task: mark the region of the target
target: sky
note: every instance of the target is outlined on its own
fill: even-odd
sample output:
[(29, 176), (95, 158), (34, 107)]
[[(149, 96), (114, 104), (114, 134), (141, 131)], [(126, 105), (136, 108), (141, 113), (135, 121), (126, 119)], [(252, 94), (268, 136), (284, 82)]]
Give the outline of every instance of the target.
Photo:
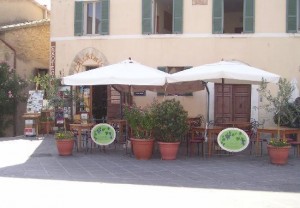
[(47, 7), (50, 11), (51, 7), (51, 0), (36, 0), (36, 2), (40, 3), (42, 5), (47, 5)]

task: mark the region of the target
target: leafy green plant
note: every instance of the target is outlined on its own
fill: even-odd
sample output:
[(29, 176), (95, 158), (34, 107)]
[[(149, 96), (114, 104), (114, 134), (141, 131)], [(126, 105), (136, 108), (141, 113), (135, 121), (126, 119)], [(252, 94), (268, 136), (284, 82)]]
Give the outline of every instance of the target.
[(258, 91), (262, 97), (267, 98), (265, 99), (269, 102), (261, 107), (265, 109), (269, 112), (274, 112), (274, 115), (277, 115), (277, 127), (278, 129), (277, 138), (272, 138), (269, 144), (275, 146), (287, 146), (289, 145), (286, 141), (281, 138), (280, 137), (280, 132), (279, 127), (281, 123), (281, 120), (283, 116), (285, 106), (289, 105), (289, 100), (291, 97), (293, 90), (294, 90), (292, 85), (291, 84), (288, 80), (284, 78), (280, 78), (277, 84), (278, 88), (277, 94), (273, 95), (270, 90), (267, 89), (267, 84), (265, 80), (263, 79), (258, 90)]
[[(280, 120), (280, 126), (285, 126), (295, 128), (300, 128), (300, 104), (297, 104), (296, 100), (295, 102), (291, 103), (286, 104), (288, 105), (283, 106), (282, 112)], [(279, 114), (275, 114), (274, 117), (274, 122), (277, 123), (279, 122), (278, 119)]]
[(3, 62), (4, 63), (0, 63), (0, 137), (5, 136), (5, 131), (9, 126), (13, 124), (13, 119), (16, 115), (16, 110), (19, 103), (24, 102), (26, 101), (27, 95), (25, 91), (24, 91), (26, 88), (28, 84), (26, 81), (16, 74), (15, 70), (11, 69), (9, 65), (8, 64)]
[(277, 139), (275, 138), (271, 138), (270, 142), (269, 140), (269, 145), (271, 145), (275, 147), (281, 147), (288, 146), (290, 145), (286, 139), (280, 139), (282, 138)]
[(143, 108), (139, 107), (134, 104), (135, 105), (129, 106), (125, 106), (124, 113), (124, 117), (127, 121), (131, 129), (132, 133), (135, 138), (144, 139), (152, 138), (151, 137), (154, 124), (153, 119), (153, 115), (150, 106)]
[(74, 133), (71, 131), (58, 131), (60, 132), (56, 132), (55, 135), (55, 139), (60, 140), (65, 139), (69, 139), (73, 140), (74, 138)]
[[(39, 75), (35, 76), (32, 80), (35, 84), (40, 86), (41, 90), (45, 90), (45, 98), (48, 102), (48, 104), (47, 108), (51, 108), (55, 110), (56, 112), (59, 111), (63, 111), (63, 107), (68, 103), (72, 102), (76, 102), (80, 101), (81, 97), (79, 95), (75, 94), (68, 90), (63, 92), (63, 96), (60, 91), (60, 82), (61, 82), (60, 78), (58, 78), (54, 76), (49, 74), (44, 74), (46, 75)], [(64, 125), (63, 129), (59, 132), (58, 131), (60, 139), (61, 138), (65, 135), (66, 139), (67, 138), (72, 134), (73, 136), (73, 132), (67, 131), (65, 117), (64, 119)], [(57, 134), (55, 134), (56, 138)]]
[(161, 103), (154, 103), (151, 108), (153, 113), (154, 125), (153, 133), (155, 137), (158, 141), (167, 142), (172, 142), (181, 141), (181, 140), (187, 132), (189, 127), (188, 122), (188, 113), (184, 109), (180, 102), (174, 99), (166, 100)]

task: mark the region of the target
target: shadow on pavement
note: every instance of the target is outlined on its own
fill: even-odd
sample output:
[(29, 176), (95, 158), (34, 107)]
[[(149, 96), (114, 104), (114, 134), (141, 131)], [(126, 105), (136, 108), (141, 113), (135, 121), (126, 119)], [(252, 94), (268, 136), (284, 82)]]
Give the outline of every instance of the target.
[(42, 179), (59, 180), (127, 184), (146, 185), (214, 189), (246, 190), (261, 191), (284, 192), (300, 193), (300, 159), (295, 157), (291, 152), (288, 165), (282, 166), (271, 165), (266, 154), (261, 157), (252, 156), (247, 152), (240, 154), (221, 156), (214, 156), (210, 158), (203, 158), (200, 156), (186, 157), (184, 143), (176, 161), (167, 161), (161, 160), (157, 149), (152, 159), (147, 161), (139, 161), (129, 154), (125, 154), (125, 150), (121, 147), (108, 149), (104, 152), (99, 150), (95, 150), (87, 153), (74, 151), (73, 156), (58, 156), (53, 135), (49, 135), (40, 140), (32, 137), (3, 138), (0, 142), (0, 154), (1, 158), (0, 169), (0, 177), (8, 177)]

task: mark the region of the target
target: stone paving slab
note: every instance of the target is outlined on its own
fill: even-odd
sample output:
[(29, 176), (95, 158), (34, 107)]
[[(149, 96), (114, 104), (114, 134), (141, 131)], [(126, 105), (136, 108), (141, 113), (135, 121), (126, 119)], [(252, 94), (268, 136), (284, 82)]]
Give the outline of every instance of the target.
[(0, 140), (0, 177), (10, 179), (16, 178), (27, 179), (39, 179), (60, 181), (81, 182), (90, 182), (116, 184), (147, 185), (165, 187), (179, 187), (212, 190), (250, 191), (272, 193), (281, 193), (292, 194), (291, 200), (299, 205), (286, 207), (299, 207), (300, 201), (300, 158), (294, 157), (291, 151), (288, 164), (284, 166), (271, 165), (267, 155), (260, 157), (251, 155), (247, 152), (240, 154), (221, 156), (214, 156), (210, 158), (203, 158), (200, 156), (186, 157), (184, 147), (181, 151), (177, 160), (171, 161), (167, 161), (161, 160), (157, 151), (151, 160), (145, 161), (136, 160), (132, 155), (125, 154), (125, 150), (121, 147), (109, 149), (105, 152), (101, 151), (96, 151), (86, 153), (74, 151), (73, 156), (58, 156), (53, 136), (49, 135), (42, 139), (24, 137), (8, 138)]

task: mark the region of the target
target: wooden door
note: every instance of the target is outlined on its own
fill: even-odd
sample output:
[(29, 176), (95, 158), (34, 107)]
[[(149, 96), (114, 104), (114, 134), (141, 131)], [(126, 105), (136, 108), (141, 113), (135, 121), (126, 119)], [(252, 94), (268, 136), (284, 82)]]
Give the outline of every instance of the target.
[(233, 121), (249, 122), (250, 121), (251, 113), (251, 85), (235, 85), (233, 88), (233, 101), (232, 103)]
[[(225, 84), (223, 89), (221, 84), (215, 84), (215, 102), (214, 117), (215, 123), (229, 122), (234, 121), (246, 121), (244, 122), (250, 121), (251, 109), (251, 85), (231, 85)], [(224, 99), (224, 105), (222, 105), (223, 101)], [(222, 89), (224, 90), (222, 94)]]

